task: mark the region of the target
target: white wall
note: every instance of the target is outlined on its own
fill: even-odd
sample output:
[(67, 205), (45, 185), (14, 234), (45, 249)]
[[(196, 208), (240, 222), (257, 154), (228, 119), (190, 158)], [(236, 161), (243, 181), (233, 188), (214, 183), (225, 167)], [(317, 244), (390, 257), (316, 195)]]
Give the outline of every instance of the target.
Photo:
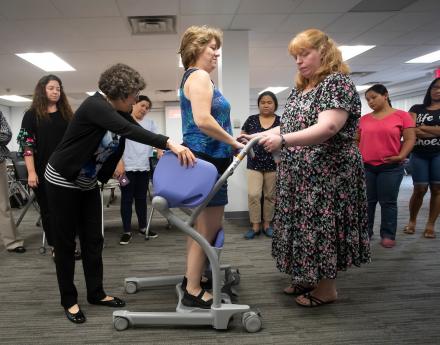
[[(417, 93), (417, 94), (395, 97), (391, 94), (390, 97), (392, 104), (393, 108), (402, 110), (407, 111), (415, 104), (420, 104), (423, 102), (424, 94)], [(364, 93), (360, 93), (361, 103), (362, 101), (362, 107), (361, 114), (364, 115), (373, 111), (368, 105), (365, 99)]]

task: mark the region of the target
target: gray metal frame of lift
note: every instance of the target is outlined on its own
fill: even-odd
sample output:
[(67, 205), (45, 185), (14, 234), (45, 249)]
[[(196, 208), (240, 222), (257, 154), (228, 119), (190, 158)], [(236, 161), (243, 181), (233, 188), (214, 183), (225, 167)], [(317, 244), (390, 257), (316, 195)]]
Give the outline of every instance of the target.
[(229, 302), (221, 292), (220, 269), (218, 254), (215, 248), (210, 245), (207, 240), (192, 227), (196, 218), (233, 172), (248, 153), (253, 154), (252, 147), (258, 143), (259, 138), (253, 138), (235, 158), (231, 164), (217, 182), (203, 203), (194, 210), (186, 222), (179, 218), (169, 209), (167, 201), (158, 195), (153, 198), (153, 207), (157, 210), (173, 225), (195, 240), (203, 249), (211, 265), (213, 284), (213, 301), (211, 309), (190, 308), (183, 306), (180, 302), (183, 293), (179, 285), (183, 275), (145, 278), (125, 278), (125, 284), (133, 284), (134, 290), (126, 292), (134, 293), (138, 288), (171, 285), (176, 285), (179, 301), (175, 312), (131, 312), (124, 310), (114, 311), (113, 316), (113, 325), (118, 330), (123, 330), (129, 327), (152, 325), (211, 325), (216, 329), (227, 329), (231, 317), (236, 314), (243, 313), (242, 323), (248, 332), (255, 332), (260, 330), (262, 324), (260, 315), (250, 310), (250, 306), (228, 303), (222, 303), (222, 299)]

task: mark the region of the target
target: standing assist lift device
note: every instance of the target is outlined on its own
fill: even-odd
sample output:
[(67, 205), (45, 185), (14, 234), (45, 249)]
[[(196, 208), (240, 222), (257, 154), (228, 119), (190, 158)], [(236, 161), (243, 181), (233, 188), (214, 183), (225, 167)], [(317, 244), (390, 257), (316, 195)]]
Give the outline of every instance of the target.
[[(124, 310), (114, 311), (113, 316), (113, 325), (119, 332), (130, 327), (153, 325), (210, 325), (216, 329), (227, 329), (231, 317), (236, 314), (242, 314), (242, 323), (247, 332), (256, 332), (260, 330), (262, 325), (261, 316), (247, 305), (232, 304), (230, 296), (222, 291), (231, 291), (230, 286), (239, 284), (239, 272), (231, 270), (229, 266), (220, 266), (219, 257), (224, 235), (222, 228), (218, 233), (216, 243), (214, 247), (193, 228), (193, 224), (200, 213), (235, 170), (248, 153), (253, 154), (252, 147), (258, 143), (259, 138), (253, 138), (236, 157), (221, 177), (217, 181), (218, 171), (212, 164), (199, 159), (194, 167), (186, 168), (182, 167), (174, 154), (167, 152), (159, 161), (154, 173), (153, 182), (155, 194), (152, 202), (154, 208), (160, 212), (171, 224), (182, 231), (196, 241), (204, 251), (209, 261), (212, 274), (213, 288), (213, 302), (210, 309), (190, 308), (181, 304), (183, 293), (181, 287), (182, 275), (145, 278), (125, 278), (125, 288), (127, 293), (136, 293), (138, 289), (145, 287), (176, 285), (176, 290), (178, 297), (176, 312), (131, 312)], [(174, 214), (169, 208), (196, 208), (189, 214), (189, 218), (185, 221)], [(221, 269), (225, 272), (225, 279), (221, 280)]]

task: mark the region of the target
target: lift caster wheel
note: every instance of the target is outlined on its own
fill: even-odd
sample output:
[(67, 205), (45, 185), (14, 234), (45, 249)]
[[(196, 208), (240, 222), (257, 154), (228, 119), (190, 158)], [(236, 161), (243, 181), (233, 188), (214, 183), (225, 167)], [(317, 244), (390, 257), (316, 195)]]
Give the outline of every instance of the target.
[(242, 323), (247, 332), (252, 333), (258, 332), (261, 328), (262, 327), (262, 323), (261, 316), (257, 313), (253, 311), (251, 311), (243, 313), (242, 318)]
[(122, 331), (127, 329), (129, 325), (129, 323), (128, 319), (121, 317), (116, 317), (113, 322), (115, 330)]
[(125, 289), (128, 294), (135, 294), (137, 291), (137, 284), (134, 282), (127, 282), (125, 285)]
[(41, 254), (45, 254), (46, 252), (46, 248), (44, 247), (40, 247), (39, 250), (40, 255)]

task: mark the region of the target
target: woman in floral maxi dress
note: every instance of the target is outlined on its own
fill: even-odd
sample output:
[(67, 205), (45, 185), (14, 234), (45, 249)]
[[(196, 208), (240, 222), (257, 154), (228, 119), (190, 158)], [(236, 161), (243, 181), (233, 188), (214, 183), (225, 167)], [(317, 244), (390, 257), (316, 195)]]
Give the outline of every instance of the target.
[(296, 302), (302, 306), (313, 307), (333, 302), (337, 299), (336, 282), (337, 272), (353, 265), (357, 266), (370, 261), (369, 237), (367, 227), (367, 206), (364, 174), (361, 157), (354, 139), (360, 115), (361, 103), (353, 83), (348, 76), (348, 66), (342, 62), (341, 54), (332, 40), (320, 30), (311, 29), (298, 34), (289, 45), (289, 50), (296, 60), (299, 72), (296, 85), (288, 98), (280, 127), (266, 132), (265, 137), (259, 142), (269, 151), (281, 150), (281, 159), (277, 173), (277, 191), (272, 254), (280, 271), (292, 276), (292, 284), (283, 291), (288, 294), (297, 295)]

